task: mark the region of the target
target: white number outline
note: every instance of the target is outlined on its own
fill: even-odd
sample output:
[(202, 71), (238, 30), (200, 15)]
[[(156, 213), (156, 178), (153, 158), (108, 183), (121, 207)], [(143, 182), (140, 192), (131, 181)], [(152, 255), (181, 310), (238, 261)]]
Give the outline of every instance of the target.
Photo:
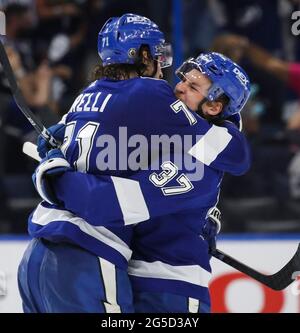
[(175, 177), (177, 176), (178, 172), (178, 168), (173, 163), (169, 161), (166, 161), (161, 164), (161, 168), (164, 170), (158, 174), (154, 172), (150, 174), (149, 179), (156, 187), (163, 187), (170, 181)]
[(186, 193), (192, 190), (194, 187), (192, 183), (184, 173), (180, 174), (176, 179), (180, 186), (174, 186), (164, 187), (168, 183), (178, 175), (178, 168), (175, 164), (170, 161), (166, 161), (161, 164), (163, 171), (158, 174), (154, 172), (150, 174), (149, 179), (156, 187), (160, 187), (164, 195), (166, 196), (182, 194)]
[(73, 121), (71, 122), (66, 124), (65, 133), (63, 143), (60, 148), (65, 157), (70, 144), (74, 135), (74, 131), (76, 126), (77, 121)]
[(183, 112), (188, 120), (189, 120), (190, 125), (193, 125), (197, 123), (197, 119), (196, 118), (193, 114), (188, 108), (181, 100), (178, 100), (176, 101), (169, 106), (172, 108), (172, 109), (176, 114), (180, 112), (180, 111), (184, 111)]
[[(89, 122), (83, 126), (78, 132), (75, 139), (78, 143), (79, 149), (78, 157), (74, 164), (75, 169), (78, 171), (86, 173), (88, 171), (89, 167), (89, 161), (92, 148), (96, 133), (98, 129), (100, 124), (95, 122)], [(92, 130), (91, 135), (90, 135), (86, 137), (80, 137), (80, 135), (86, 130), (90, 128), (92, 128)]]
[(182, 194), (186, 193), (190, 191), (194, 188), (193, 184), (191, 182), (185, 174), (181, 174), (180, 176), (176, 178), (176, 181), (180, 184), (179, 186), (175, 186), (163, 188), (161, 189), (164, 195), (166, 196)]
[[(100, 125), (100, 123), (92, 122), (88, 122), (77, 132), (75, 140), (77, 141), (78, 145), (78, 157), (74, 164), (74, 169), (78, 171), (86, 173), (89, 169), (90, 163), (90, 156), (94, 142), (95, 136)], [(66, 125), (64, 141), (60, 149), (61, 149), (62, 153), (66, 156), (68, 148), (72, 141), (77, 123), (77, 121), (72, 121)], [(80, 137), (88, 128), (92, 128), (91, 134), (86, 137)]]

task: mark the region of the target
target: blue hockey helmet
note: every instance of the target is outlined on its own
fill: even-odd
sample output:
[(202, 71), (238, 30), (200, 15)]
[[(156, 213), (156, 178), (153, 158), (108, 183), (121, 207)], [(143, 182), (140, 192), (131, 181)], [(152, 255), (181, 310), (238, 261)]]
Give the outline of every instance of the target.
[(221, 115), (222, 118), (226, 118), (232, 115), (240, 112), (246, 103), (250, 95), (250, 81), (245, 71), (238, 65), (230, 59), (219, 53), (212, 52), (210, 53), (205, 53), (201, 54), (196, 58), (191, 58), (184, 62), (176, 71), (177, 76), (181, 79), (189, 72), (193, 69), (196, 69), (207, 76), (212, 82), (212, 84), (206, 94), (206, 100), (213, 101), (224, 94), (229, 98), (229, 103), (224, 108)]
[(98, 35), (98, 52), (104, 66), (112, 64), (134, 64), (137, 58), (139, 49), (143, 45), (148, 45), (152, 57), (160, 62), (162, 68), (171, 66), (172, 62), (172, 54), (171, 45), (165, 42), (164, 34), (159, 29), (157, 25), (149, 19), (145, 17), (133, 14), (124, 14), (123, 16), (110, 18), (104, 25)]

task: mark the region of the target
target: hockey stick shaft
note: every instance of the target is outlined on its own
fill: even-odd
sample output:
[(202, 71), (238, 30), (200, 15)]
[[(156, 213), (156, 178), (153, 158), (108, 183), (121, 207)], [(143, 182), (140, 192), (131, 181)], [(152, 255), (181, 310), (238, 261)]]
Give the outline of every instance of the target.
[(257, 271), (244, 264), (232, 257), (221, 251), (217, 249), (211, 253), (213, 257), (214, 257), (227, 264), (245, 274), (249, 276), (262, 283), (264, 283), (263, 279), (260, 278), (260, 273)]
[(14, 74), (7, 55), (5, 49), (1, 40), (0, 41), (0, 61), (2, 65), (3, 69), (8, 80), (11, 91), (15, 101), (19, 108), (34, 128), (37, 132), (39, 134), (54, 148), (58, 146), (58, 144), (54, 137), (51, 135), (40, 121), (32, 112), (28, 107), (25, 101), (23, 94), (19, 88)]
[(276, 290), (280, 290), (284, 289), (296, 280), (294, 274), (300, 272), (300, 245), (299, 243), (297, 251), (290, 261), (279, 271), (272, 275), (265, 275), (246, 265), (225, 253), (217, 249), (212, 251), (211, 255), (234, 268), (247, 275), (251, 277), (257, 281), (267, 286), (272, 289)]

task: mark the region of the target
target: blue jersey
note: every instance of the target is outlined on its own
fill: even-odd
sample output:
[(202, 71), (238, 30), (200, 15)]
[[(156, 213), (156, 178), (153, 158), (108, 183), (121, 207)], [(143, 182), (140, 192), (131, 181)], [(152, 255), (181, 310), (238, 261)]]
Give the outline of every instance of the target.
[[(231, 122), (224, 122), (224, 126), (215, 126), (188, 110), (184, 104), (176, 99), (170, 87), (165, 81), (142, 78), (120, 81), (99, 80), (89, 87), (76, 99), (65, 119), (66, 127), (65, 141), (62, 148), (68, 160), (78, 172), (69, 171), (56, 181), (55, 187), (57, 196), (63, 203), (64, 209), (41, 204), (33, 214), (29, 224), (30, 233), (37, 238), (41, 236), (54, 240), (64, 239), (73, 242), (118, 265), (123, 264), (130, 256), (130, 248), (133, 252), (128, 270), (132, 280), (133, 288), (138, 291), (170, 292), (200, 299), (209, 303), (207, 288), (211, 271), (209, 263), (208, 247), (202, 236), (202, 229), (208, 209), (217, 204), (220, 186), (224, 171), (236, 175), (244, 173), (249, 168), (249, 155), (246, 141), (242, 133)], [(135, 153), (133, 144), (121, 150), (124, 132), (120, 131), (120, 127), (126, 130), (126, 137), (134, 142), (138, 142), (136, 135), (141, 133), (148, 144), (139, 149), (139, 164), (143, 166), (135, 170), (124, 164), (124, 154), (129, 160)], [(113, 168), (102, 168), (105, 160), (101, 157), (106, 148), (101, 141), (104, 136), (115, 139), (117, 156), (113, 162)], [(168, 138), (172, 137), (187, 138), (187, 142), (182, 145), (176, 139), (170, 149), (150, 144), (154, 136)], [(189, 168), (183, 161), (188, 156), (193, 163), (194, 169)]]

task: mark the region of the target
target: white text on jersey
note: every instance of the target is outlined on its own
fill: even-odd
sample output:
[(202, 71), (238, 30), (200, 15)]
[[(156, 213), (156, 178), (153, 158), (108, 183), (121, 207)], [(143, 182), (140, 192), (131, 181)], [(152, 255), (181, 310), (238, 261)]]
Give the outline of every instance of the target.
[(108, 102), (112, 95), (113, 94), (105, 94), (103, 93), (100, 92), (96, 93), (88, 93), (80, 94), (75, 100), (69, 111), (70, 112), (103, 112)]

